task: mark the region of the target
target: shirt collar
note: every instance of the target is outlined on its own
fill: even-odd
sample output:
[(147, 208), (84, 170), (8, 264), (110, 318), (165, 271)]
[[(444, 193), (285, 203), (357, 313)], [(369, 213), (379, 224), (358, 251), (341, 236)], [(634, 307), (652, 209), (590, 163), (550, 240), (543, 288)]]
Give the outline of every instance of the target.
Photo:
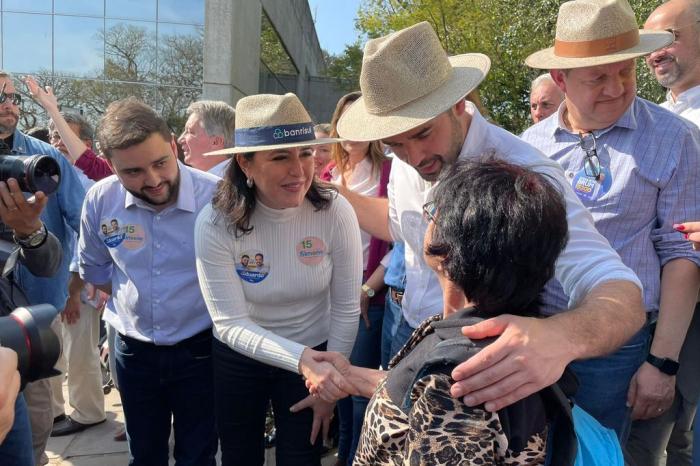
[(674, 99), (672, 94), (670, 90), (668, 90), (666, 96), (667, 100), (670, 104), (675, 105), (684, 104), (689, 107), (700, 107), (700, 85), (690, 88), (678, 95), (678, 97)]
[[(627, 129), (636, 130), (638, 126), (636, 115), (637, 101), (638, 97), (635, 97), (630, 106), (625, 111), (621, 117), (612, 125), (603, 129), (593, 131), (594, 135), (597, 137), (608, 132), (614, 128), (618, 127)], [(548, 131), (551, 131), (552, 138), (556, 136), (558, 132), (564, 132), (570, 134), (574, 134), (566, 125), (564, 122), (564, 116), (566, 108), (566, 102), (564, 99), (557, 112), (557, 117), (555, 118), (546, 119), (542, 124), (549, 125)]]
[(474, 104), (466, 100), (466, 110), (471, 116), (471, 120), (470, 125), (467, 131), (467, 134), (459, 154), (458, 158), (461, 159), (471, 154), (480, 154), (487, 141), (487, 123)]
[[(170, 206), (166, 209), (175, 208), (189, 212), (195, 212), (196, 206), (194, 192), (194, 187), (191, 173), (183, 164), (178, 161), (179, 177), (178, 197), (174, 206)], [(127, 209), (132, 206), (136, 206), (150, 210), (154, 210), (152, 205), (134, 196), (126, 190), (124, 207)]]

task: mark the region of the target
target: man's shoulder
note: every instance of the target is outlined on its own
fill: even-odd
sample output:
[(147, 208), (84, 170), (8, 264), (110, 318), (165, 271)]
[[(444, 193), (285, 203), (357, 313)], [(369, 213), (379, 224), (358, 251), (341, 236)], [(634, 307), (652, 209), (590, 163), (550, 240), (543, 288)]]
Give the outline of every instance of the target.
[(670, 133), (674, 133), (678, 131), (684, 131), (697, 132), (697, 126), (688, 120), (673, 112), (668, 108), (637, 96), (636, 101), (637, 106), (636, 113), (637, 118), (642, 120), (638, 128), (644, 131)]
[(115, 199), (114, 196), (121, 196), (122, 200), (125, 193), (124, 189), (116, 175), (112, 175), (95, 182), (89, 189), (86, 196), (86, 202), (90, 203), (94, 203), (98, 201), (103, 202), (108, 202), (112, 203)]

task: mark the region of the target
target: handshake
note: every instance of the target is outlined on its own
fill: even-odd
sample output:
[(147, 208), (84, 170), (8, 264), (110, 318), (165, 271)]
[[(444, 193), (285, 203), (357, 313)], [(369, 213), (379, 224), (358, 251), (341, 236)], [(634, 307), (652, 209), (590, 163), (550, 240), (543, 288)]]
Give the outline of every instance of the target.
[(333, 402), (351, 395), (370, 398), (378, 385), (385, 376), (387, 372), (378, 370), (352, 366), (346, 357), (336, 352), (322, 352), (307, 348), (303, 351), (299, 366), (301, 373), (304, 377), (306, 386), (312, 396), (319, 398), (327, 402)]
[(314, 443), (320, 431), (324, 440), (327, 436), (335, 402), (350, 395), (370, 398), (377, 387), (386, 375), (385, 371), (364, 368), (352, 366), (346, 357), (336, 352), (320, 352), (307, 347), (302, 354), (299, 365), (299, 371), (305, 379), (305, 383), (310, 395), (289, 408), (291, 412), (297, 412), (310, 407), (313, 411), (313, 421), (310, 438), (310, 443)]

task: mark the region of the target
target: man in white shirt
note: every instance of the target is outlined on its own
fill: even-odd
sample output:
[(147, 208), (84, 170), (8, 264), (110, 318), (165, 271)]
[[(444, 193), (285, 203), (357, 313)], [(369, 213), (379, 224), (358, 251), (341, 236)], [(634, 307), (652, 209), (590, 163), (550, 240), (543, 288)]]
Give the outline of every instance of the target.
[[(680, 366), (675, 380), (675, 393), (671, 407), (658, 417), (633, 422), (627, 448), (637, 466), (659, 464), (665, 450), (667, 464), (680, 465), (690, 465), (693, 446), (692, 428), (700, 392), (700, 316), (697, 305), (677, 362)], [(662, 106), (700, 126), (700, 26), (700, 3), (696, 0), (670, 0), (657, 8), (645, 22), (645, 29), (670, 31), (675, 37), (672, 44), (647, 56), (646, 63), (658, 82), (668, 90), (665, 101)], [(674, 219), (678, 222), (691, 219)]]
[(231, 147), (234, 145), (235, 118), (235, 110), (229, 105), (222, 101), (201, 100), (190, 104), (187, 109), (188, 118), (183, 132), (177, 140), (183, 150), (185, 163), (200, 170), (208, 172), (222, 178), (229, 164), (230, 157), (225, 155), (203, 157), (204, 153)]
[(442, 310), (442, 297), (436, 277), (423, 260), (422, 245), (427, 223), (422, 216), (422, 207), (430, 198), (432, 187), (444, 167), (458, 159), (494, 151), (508, 160), (546, 174), (559, 182), (566, 202), (570, 239), (557, 264), (556, 276), (564, 283), (571, 298), (572, 310), (543, 320), (504, 315), (464, 329), (462, 333), (471, 338), (500, 337), (489, 347), (453, 370), (452, 396), (463, 396), (466, 404), (472, 406), (484, 403), (487, 410), (496, 411), (558, 380), (567, 364), (573, 360), (601, 355), (613, 351), (634, 334), (644, 322), (639, 281), (631, 270), (624, 266), (607, 242), (595, 229), (590, 215), (567, 185), (560, 167), (510, 133), (487, 122), (464, 97), (482, 81), (491, 65), (488, 57), (480, 54), (466, 54), (448, 58), (429, 23), (420, 24), (368, 42), (365, 49), (360, 80), (363, 96), (344, 113), (337, 126), (340, 136), (354, 141), (382, 140), (397, 156), (389, 184), (389, 200), (365, 198), (340, 189), (355, 208), (361, 227), (376, 237), (405, 242), (407, 286), (402, 305), (404, 317), (413, 326)]

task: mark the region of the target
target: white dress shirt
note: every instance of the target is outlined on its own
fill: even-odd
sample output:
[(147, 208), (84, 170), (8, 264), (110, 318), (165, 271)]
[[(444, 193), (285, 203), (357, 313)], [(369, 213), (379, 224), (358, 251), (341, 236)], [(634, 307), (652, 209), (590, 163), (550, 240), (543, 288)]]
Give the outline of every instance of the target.
[[(570, 297), (570, 307), (575, 306), (598, 284), (612, 280), (624, 280), (633, 282), (641, 289), (641, 284), (635, 274), (623, 264), (606, 239), (595, 230), (591, 215), (581, 203), (565, 179), (561, 167), (555, 162), (548, 159), (539, 151), (509, 132), (486, 121), (473, 104), (467, 102), (467, 110), (473, 117), (459, 159), (477, 156), (493, 151), (503, 159), (547, 175), (559, 183), (564, 195), (569, 227), (569, 242), (557, 262), (555, 275), (562, 284)], [(415, 327), (426, 318), (442, 312), (442, 294), (436, 276), (425, 262), (422, 253), (423, 240), (427, 226), (422, 214), (422, 207), (430, 198), (433, 184), (422, 179), (415, 169), (397, 158), (394, 162), (388, 187), (390, 230), (394, 240), (405, 241), (406, 289), (402, 303), (404, 317), (411, 326)]]

